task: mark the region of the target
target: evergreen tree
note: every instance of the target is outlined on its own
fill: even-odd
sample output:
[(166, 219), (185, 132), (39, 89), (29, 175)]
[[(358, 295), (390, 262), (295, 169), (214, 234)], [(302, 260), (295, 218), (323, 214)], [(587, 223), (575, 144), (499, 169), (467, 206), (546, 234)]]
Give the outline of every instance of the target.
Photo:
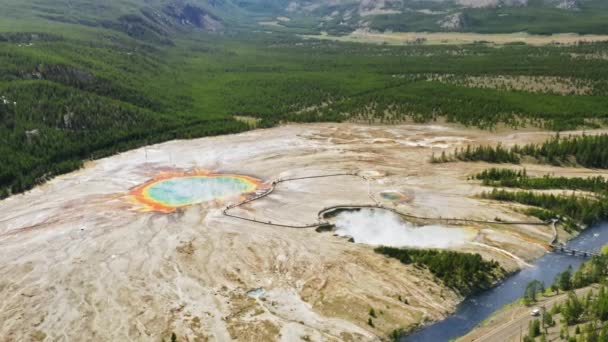
[(580, 318), (584, 311), (584, 307), (583, 305), (574, 293), (569, 293), (567, 302), (562, 306), (561, 311), (563, 317), (567, 325), (572, 325), (579, 322)]
[(540, 323), (540, 321), (536, 319), (529, 321), (528, 333), (528, 337), (529, 336), (533, 339), (541, 334)]
[(566, 270), (560, 273), (557, 280), (559, 288), (563, 291), (569, 291), (572, 287), (571, 276), (572, 278), (572, 266), (569, 266)]

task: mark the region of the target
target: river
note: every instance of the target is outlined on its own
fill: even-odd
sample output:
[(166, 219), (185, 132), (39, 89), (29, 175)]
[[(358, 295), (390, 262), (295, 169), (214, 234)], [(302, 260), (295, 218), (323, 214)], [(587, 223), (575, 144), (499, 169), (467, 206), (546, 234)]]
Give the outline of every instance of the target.
[[(521, 297), (528, 283), (535, 279), (543, 281), (547, 287), (553, 282), (557, 274), (567, 269), (570, 264), (575, 269), (587, 259), (558, 253), (548, 253), (534, 262), (533, 266), (522, 270), (510, 276), (494, 288), (468, 298), (459, 305), (455, 313), (443, 320), (435, 323), (400, 339), (401, 342), (422, 341), (437, 342), (450, 340), (466, 334), (495, 311), (507, 304), (512, 302)], [(608, 221), (588, 228), (575, 238), (568, 242), (567, 246), (576, 249), (588, 251), (599, 251), (602, 246), (608, 243)]]

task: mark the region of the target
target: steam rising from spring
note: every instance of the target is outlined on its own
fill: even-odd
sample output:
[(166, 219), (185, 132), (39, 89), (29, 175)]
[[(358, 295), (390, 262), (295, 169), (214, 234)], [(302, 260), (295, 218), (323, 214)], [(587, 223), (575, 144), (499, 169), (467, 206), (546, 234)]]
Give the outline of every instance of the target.
[(472, 233), (460, 228), (449, 228), (436, 225), (421, 226), (417, 227), (404, 221), (396, 214), (386, 210), (362, 209), (358, 211), (341, 212), (336, 218), (336, 234), (343, 236), (351, 236), (356, 243), (362, 243), (372, 245), (381, 245), (395, 247), (443, 248), (464, 244), (472, 238)]

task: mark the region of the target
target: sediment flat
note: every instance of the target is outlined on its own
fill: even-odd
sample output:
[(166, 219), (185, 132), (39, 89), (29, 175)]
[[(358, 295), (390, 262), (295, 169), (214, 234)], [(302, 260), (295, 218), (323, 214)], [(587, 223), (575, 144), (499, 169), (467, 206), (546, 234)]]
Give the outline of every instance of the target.
[(372, 32), (365, 30), (357, 30), (343, 36), (334, 36), (326, 34), (314, 35), (303, 35), (302, 37), (306, 38), (352, 42), (398, 45), (417, 44), (442, 45), (452, 45), (471, 44), (479, 42), (485, 42), (500, 45), (504, 44), (521, 43), (532, 45), (565, 44), (565, 45), (576, 44), (580, 42), (597, 42), (608, 41), (608, 35), (582, 35), (573, 33), (569, 33), (546, 35), (536, 35), (523, 32), (515, 33), (493, 33), (489, 34), (468, 32)]

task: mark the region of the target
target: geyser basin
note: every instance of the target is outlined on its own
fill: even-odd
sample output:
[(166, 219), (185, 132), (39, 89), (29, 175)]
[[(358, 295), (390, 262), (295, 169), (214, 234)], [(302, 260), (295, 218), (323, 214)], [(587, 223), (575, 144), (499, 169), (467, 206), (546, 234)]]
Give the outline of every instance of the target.
[(448, 248), (465, 244), (473, 239), (477, 233), (473, 230), (462, 228), (453, 228), (436, 225), (416, 226), (402, 220), (400, 216), (390, 211), (381, 209), (363, 209), (356, 211), (343, 211), (335, 217), (335, 231), (337, 235), (353, 237), (355, 243), (362, 243), (372, 245), (381, 245), (395, 247), (442, 248)]
[(256, 191), (261, 186), (261, 181), (248, 176), (228, 174), (215, 174), (198, 171), (190, 174), (182, 174), (176, 173), (164, 174), (132, 190), (130, 194), (136, 203), (142, 205), (143, 209), (149, 211), (172, 212), (180, 207), (245, 195)]

